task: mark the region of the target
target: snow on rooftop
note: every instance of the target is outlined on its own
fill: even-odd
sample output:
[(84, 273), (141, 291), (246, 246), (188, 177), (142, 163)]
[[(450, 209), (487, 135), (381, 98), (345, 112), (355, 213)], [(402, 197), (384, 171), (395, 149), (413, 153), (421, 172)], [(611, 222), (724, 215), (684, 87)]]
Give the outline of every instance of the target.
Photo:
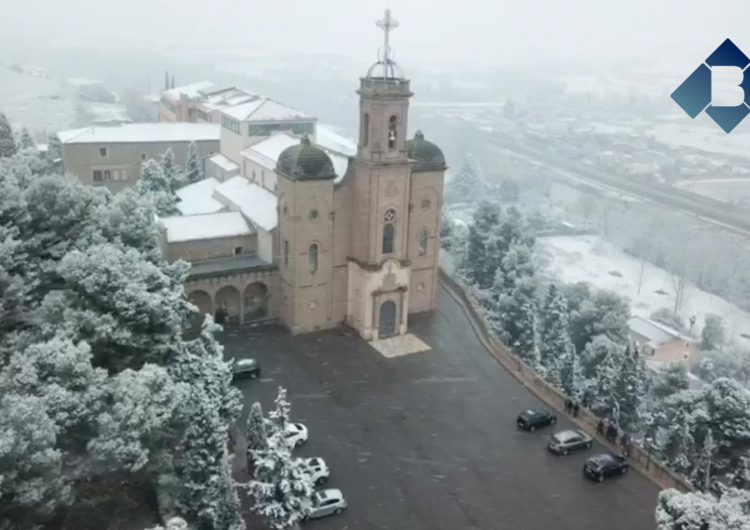
[[(287, 148), (300, 143), (300, 138), (285, 132), (279, 132), (266, 139), (251, 146), (240, 153), (244, 158), (251, 160), (269, 169), (274, 170), (278, 159), (282, 151)], [(347, 146), (347, 139), (332, 132), (322, 137), (326, 143), (316, 142), (317, 146), (323, 149), (332, 161), (336, 175), (335, 183), (338, 183), (343, 177), (348, 169), (349, 157), (356, 153), (356, 145), (353, 153)]]
[(325, 124), (318, 124), (316, 134), (316, 140), (318, 144), (330, 150), (335, 151), (347, 156), (355, 156), (357, 151), (357, 146), (356, 142), (338, 133), (336, 127)]
[(239, 209), (241, 213), (259, 227), (268, 232), (276, 228), (278, 222), (277, 217), (277, 197), (271, 192), (241, 176), (235, 176), (217, 186), (214, 190), (214, 197), (219, 201), (225, 204), (229, 203)]
[(239, 212), (222, 212), (202, 215), (176, 216), (161, 218), (160, 221), (166, 229), (167, 242), (172, 243), (249, 235), (255, 232)]
[(209, 81), (203, 81), (177, 87), (163, 91), (162, 95), (172, 100), (179, 100), (181, 95), (191, 99), (198, 97), (201, 91), (206, 91), (215, 87), (215, 84)]
[(274, 170), (279, 156), (283, 150), (289, 147), (300, 143), (300, 139), (290, 134), (284, 132), (280, 132), (274, 134), (267, 139), (257, 143), (241, 152), (241, 156), (257, 163), (269, 169)]
[(218, 166), (225, 171), (229, 172), (240, 169), (238, 165), (228, 158), (220, 153), (210, 156), (209, 160)]
[(222, 204), (212, 197), (214, 188), (220, 184), (219, 180), (212, 178), (207, 178), (197, 182), (189, 184), (177, 190), (176, 193), (179, 199), (177, 207), (181, 214), (187, 216), (215, 213), (225, 208)]
[(110, 126), (94, 126), (58, 132), (58, 136), (63, 144), (96, 143), (178, 142), (183, 141), (219, 141), (220, 135), (220, 125), (212, 123), (130, 123)]
[(313, 120), (314, 118), (298, 110), (269, 98), (260, 98), (253, 101), (241, 104), (224, 110), (224, 114), (239, 121), (267, 122), (280, 121), (307, 120)]

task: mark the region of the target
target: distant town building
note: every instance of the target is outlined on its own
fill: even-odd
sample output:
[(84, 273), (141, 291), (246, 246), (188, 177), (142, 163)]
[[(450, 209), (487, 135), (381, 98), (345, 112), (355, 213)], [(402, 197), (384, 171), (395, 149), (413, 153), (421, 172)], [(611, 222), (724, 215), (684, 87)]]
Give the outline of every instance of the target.
[(206, 157), (218, 152), (219, 148), (220, 126), (215, 124), (165, 123), (141, 123), (104, 126), (94, 126), (58, 132), (62, 146), (63, 162), (66, 171), (77, 176), (84, 184), (103, 185), (114, 191), (134, 185), (140, 175), (142, 163), (149, 159), (157, 159), (171, 148), (174, 153), (176, 164), (185, 166), (189, 144), (194, 141), (201, 156)]
[(637, 316), (628, 321), (631, 339), (638, 347), (642, 355), (648, 360), (660, 363), (679, 362), (691, 366), (695, 363), (697, 354), (699, 350), (699, 341), (659, 322)]

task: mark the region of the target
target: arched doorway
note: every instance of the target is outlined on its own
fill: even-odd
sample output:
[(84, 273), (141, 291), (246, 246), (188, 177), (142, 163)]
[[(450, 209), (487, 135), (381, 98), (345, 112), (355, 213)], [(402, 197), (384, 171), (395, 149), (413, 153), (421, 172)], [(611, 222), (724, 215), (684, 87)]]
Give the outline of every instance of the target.
[(240, 293), (234, 286), (225, 286), (218, 290), (215, 296), (215, 316), (217, 323), (224, 323), (228, 322), (235, 323), (239, 322), (240, 310)]
[(193, 325), (200, 326), (203, 322), (205, 315), (213, 313), (213, 306), (210, 295), (204, 291), (196, 290), (189, 293), (187, 300), (198, 308), (198, 313), (192, 316)]
[(379, 312), (378, 331), (378, 337), (383, 338), (392, 336), (396, 334), (396, 324), (397, 308), (395, 302), (389, 300), (381, 304)]
[(255, 320), (266, 318), (268, 315), (268, 289), (266, 285), (260, 282), (255, 282), (248, 285), (245, 289), (243, 297), (244, 319), (245, 323)]

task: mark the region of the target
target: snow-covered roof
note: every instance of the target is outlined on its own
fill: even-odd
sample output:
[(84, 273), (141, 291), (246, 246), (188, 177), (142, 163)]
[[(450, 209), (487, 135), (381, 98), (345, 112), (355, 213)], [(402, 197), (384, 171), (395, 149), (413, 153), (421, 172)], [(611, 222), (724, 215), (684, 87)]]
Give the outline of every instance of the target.
[(232, 118), (240, 121), (263, 122), (288, 121), (303, 120), (314, 120), (315, 118), (284, 104), (269, 98), (260, 98), (253, 101), (245, 103), (223, 110), (224, 114)]
[(225, 171), (229, 172), (230, 171), (238, 170), (239, 166), (231, 160), (219, 153), (210, 157), (208, 160), (215, 164)]
[(200, 91), (201, 99), (201, 105), (206, 108), (215, 109), (222, 109), (232, 107), (259, 99), (261, 97), (249, 91), (231, 86), (233, 87), (222, 87), (209, 90), (204, 90)]
[(175, 101), (179, 100), (181, 95), (191, 99), (197, 97), (201, 91), (209, 90), (216, 86), (208, 80), (194, 83), (177, 87), (163, 91), (161, 95), (171, 100)]
[(220, 125), (212, 123), (168, 123), (131, 123), (108, 126), (94, 126), (58, 132), (58, 136), (63, 144), (96, 143), (130, 143), (153, 142), (204, 141), (219, 141), (220, 135)]
[[(300, 138), (285, 132), (277, 132), (267, 139), (253, 145), (239, 153), (245, 158), (251, 160), (271, 170), (275, 170), (280, 153), (285, 149), (300, 142)], [(319, 128), (316, 145), (324, 150), (331, 159), (337, 177), (334, 182), (338, 183), (343, 177), (348, 169), (349, 157), (356, 154), (356, 144), (334, 132), (330, 129), (326, 129), (323, 135), (320, 134)]]
[(634, 315), (628, 322), (630, 331), (648, 339), (649, 343), (652, 347), (656, 347), (676, 339), (693, 342), (697, 342), (693, 338), (689, 337), (670, 327), (655, 321)]
[(219, 180), (212, 178), (206, 178), (197, 182), (189, 184), (177, 190), (176, 193), (179, 199), (177, 207), (181, 214), (187, 216), (214, 213), (221, 211), (224, 207), (221, 203), (214, 199), (212, 195), (214, 188), (220, 184)]
[(222, 212), (202, 215), (176, 216), (161, 218), (161, 223), (166, 229), (167, 242), (171, 243), (249, 235), (254, 233), (253, 229), (239, 212)]
[(300, 143), (300, 139), (290, 134), (283, 132), (277, 132), (267, 139), (257, 143), (239, 153), (245, 158), (253, 161), (269, 169), (274, 170), (279, 156), (283, 150), (289, 147)]
[(318, 124), (316, 132), (316, 140), (318, 144), (330, 150), (335, 151), (347, 156), (355, 156), (357, 151), (357, 142), (339, 134), (334, 126), (323, 124)]
[(277, 198), (273, 193), (241, 176), (235, 176), (217, 186), (214, 190), (214, 197), (219, 201), (225, 204), (229, 203), (234, 206), (246, 217), (256, 225), (268, 232), (276, 228), (278, 222), (277, 215)]

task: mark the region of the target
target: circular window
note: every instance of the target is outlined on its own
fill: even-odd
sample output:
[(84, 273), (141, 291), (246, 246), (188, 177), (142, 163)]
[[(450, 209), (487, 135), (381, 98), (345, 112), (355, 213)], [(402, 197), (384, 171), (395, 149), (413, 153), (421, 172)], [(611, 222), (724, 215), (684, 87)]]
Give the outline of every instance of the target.
[(422, 199), (421, 204), (421, 208), (424, 210), (426, 210), (430, 208), (431, 206), (431, 200), (427, 197), (426, 197)]
[(309, 219), (312, 221), (314, 221), (318, 219), (319, 217), (319, 213), (317, 209), (314, 209), (310, 211), (309, 215)]

